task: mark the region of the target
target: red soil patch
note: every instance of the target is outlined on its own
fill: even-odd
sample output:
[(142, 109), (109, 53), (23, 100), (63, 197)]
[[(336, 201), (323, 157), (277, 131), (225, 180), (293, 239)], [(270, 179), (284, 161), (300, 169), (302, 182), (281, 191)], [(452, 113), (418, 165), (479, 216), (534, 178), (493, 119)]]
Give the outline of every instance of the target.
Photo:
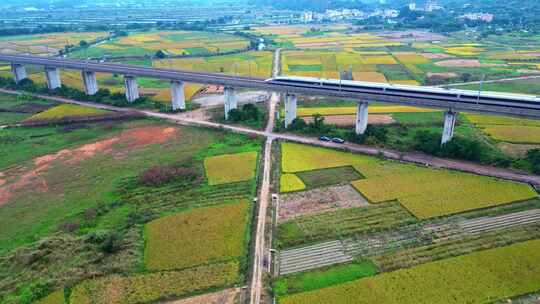
[[(171, 127), (165, 127), (153, 126), (128, 130), (123, 132), (117, 136), (81, 146), (73, 149), (67, 149), (61, 150), (55, 153), (39, 157), (33, 160), (33, 168), (17, 168), (4, 172), (0, 172), (0, 206), (10, 201), (16, 193), (26, 189), (29, 191), (37, 190), (41, 192), (46, 192), (48, 188), (47, 182), (42, 175), (52, 164), (58, 161), (71, 165), (77, 164), (81, 162), (92, 158), (99, 154), (121, 155), (125, 155), (135, 148), (164, 143), (177, 133), (178, 129)], [(124, 144), (120, 148), (116, 147), (117, 144)]]

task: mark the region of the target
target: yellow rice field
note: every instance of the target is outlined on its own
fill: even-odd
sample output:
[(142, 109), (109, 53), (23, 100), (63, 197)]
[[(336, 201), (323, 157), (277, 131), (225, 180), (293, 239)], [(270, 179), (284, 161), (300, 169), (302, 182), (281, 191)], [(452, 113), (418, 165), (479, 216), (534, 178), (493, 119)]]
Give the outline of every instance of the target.
[(145, 251), (145, 263), (147, 268), (151, 270), (175, 270), (200, 265), (239, 259), (243, 253), (249, 213), (249, 202), (244, 201), (236, 203), (197, 209), (168, 216), (157, 219), (145, 225), (146, 246)]
[(297, 191), (304, 190), (306, 187), (302, 180), (295, 174), (289, 174), (291, 173), (287, 174), (282, 174), (280, 178), (280, 192), (284, 193)]
[(373, 203), (397, 200), (415, 216), (422, 219), (436, 217), (475, 209), (504, 204), (535, 198), (537, 193), (529, 185), (501, 180), (454, 171), (446, 170), (431, 169), (414, 165), (381, 160), (373, 157), (291, 143), (282, 143), (282, 173), (294, 173), (304, 171), (345, 166), (352, 166), (366, 178), (352, 183), (361, 193)]
[[(312, 116), (316, 114), (319, 114), (324, 116), (329, 115), (349, 115), (356, 114), (357, 108), (355, 107), (336, 107), (332, 108), (326, 107), (301, 107), (297, 109), (297, 115), (301, 117), (305, 117)], [(434, 112), (438, 111), (438, 110), (408, 106), (370, 106), (368, 109), (369, 113), (375, 114), (396, 113), (417, 113)]]
[(110, 111), (105, 110), (87, 107), (82, 106), (73, 104), (62, 104), (46, 110), (46, 111), (36, 114), (27, 119), (27, 121), (53, 120), (74, 117), (84, 117), (101, 115), (111, 113)]
[(107, 32), (66, 32), (64, 33), (42, 34), (31, 35), (11, 36), (0, 39), (0, 53), (6, 54), (27, 53), (46, 56), (55, 55), (67, 45), (78, 45), (81, 40), (89, 42), (95, 41), (97, 39), (107, 37)]
[(204, 165), (207, 179), (210, 185), (214, 185), (230, 183), (249, 180), (254, 178), (256, 169), (257, 159), (258, 152), (243, 152), (245, 153), (229, 154), (204, 158)]

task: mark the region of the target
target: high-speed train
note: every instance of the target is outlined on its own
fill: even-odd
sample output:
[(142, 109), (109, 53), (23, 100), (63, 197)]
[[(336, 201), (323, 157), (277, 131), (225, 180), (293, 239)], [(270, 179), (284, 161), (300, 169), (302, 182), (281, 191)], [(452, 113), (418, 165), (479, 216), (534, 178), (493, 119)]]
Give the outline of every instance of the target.
[(362, 93), (398, 97), (418, 98), (435, 100), (439, 101), (443, 100), (453, 102), (499, 106), (515, 107), (516, 108), (540, 110), (540, 97), (536, 96), (506, 93), (486, 92), (473, 91), (469, 90), (450, 89), (434, 87), (427, 87), (368, 82), (331, 79), (322, 79), (310, 77), (284, 76), (279, 76), (265, 81), (270, 84), (283, 85), (309, 89), (319, 89), (350, 93)]

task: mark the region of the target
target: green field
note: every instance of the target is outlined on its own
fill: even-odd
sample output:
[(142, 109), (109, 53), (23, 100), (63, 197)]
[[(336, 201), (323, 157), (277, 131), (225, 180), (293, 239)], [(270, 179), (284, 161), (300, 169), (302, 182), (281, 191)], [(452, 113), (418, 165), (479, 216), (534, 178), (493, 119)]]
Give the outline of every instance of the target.
[(368, 277), (377, 274), (377, 269), (375, 265), (367, 260), (350, 264), (336, 266), (325, 269), (319, 269), (288, 276), (282, 277), (274, 282), (274, 291), (278, 297), (315, 290), (356, 280), (364, 277)]
[[(260, 142), (240, 135), (172, 125), (152, 120), (141, 120), (134, 122), (86, 125), (82, 128), (45, 127), (6, 129), (13, 134), (26, 135), (30, 141), (13, 142), (8, 147), (14, 151), (26, 151), (24, 154), (4, 160), (10, 168), (1, 172), (4, 184), (0, 216), (3, 220), (0, 226), (0, 303), (29, 303), (66, 287), (76, 286), (71, 296), (71, 303), (99, 302), (108, 303), (136, 303), (170, 297), (181, 297), (212, 288), (226, 287), (243, 281), (246, 263), (250, 207), (247, 203), (233, 204), (250, 200), (254, 196), (255, 180), (212, 186), (205, 180), (203, 161), (206, 157), (260, 150)], [(193, 209), (216, 205), (220, 214), (238, 209), (238, 216), (231, 227), (240, 227), (229, 234), (219, 226), (222, 241), (200, 243), (225, 248), (219, 253), (213, 249), (206, 250), (208, 257), (177, 264), (175, 259), (156, 259), (165, 263), (157, 263), (152, 252), (164, 244), (150, 234), (146, 244), (148, 267), (141, 267), (145, 262), (145, 241), (143, 235), (143, 226), (148, 223), (160, 223), (162, 216), (199, 213), (201, 221), (212, 214), (212, 208)], [(186, 252), (198, 252), (201, 247), (195, 243), (187, 243), (194, 233), (207, 233), (195, 222), (180, 224), (187, 235), (173, 234)], [(176, 269), (201, 265), (199, 269), (189, 269), (161, 273), (161, 269)], [(121, 288), (111, 299), (110, 287)], [(156, 282), (161, 282), (162, 289), (149, 288)], [(24, 258), (45, 255), (49, 258), (44, 259)], [(106, 289), (96, 290), (94, 286), (102, 286)], [(45, 141), (48, 136), (57, 140)], [(25, 148), (34, 145), (40, 149)], [(224, 220), (232, 218), (218, 217)]]

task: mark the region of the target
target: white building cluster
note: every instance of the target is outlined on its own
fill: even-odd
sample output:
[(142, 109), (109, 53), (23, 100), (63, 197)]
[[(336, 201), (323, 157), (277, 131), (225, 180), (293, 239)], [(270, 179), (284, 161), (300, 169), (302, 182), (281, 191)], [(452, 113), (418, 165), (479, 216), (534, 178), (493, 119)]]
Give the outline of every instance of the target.
[(468, 13), (461, 16), (461, 18), (474, 21), (480, 21), (487, 22), (489, 23), (493, 21), (494, 15), (489, 13)]

